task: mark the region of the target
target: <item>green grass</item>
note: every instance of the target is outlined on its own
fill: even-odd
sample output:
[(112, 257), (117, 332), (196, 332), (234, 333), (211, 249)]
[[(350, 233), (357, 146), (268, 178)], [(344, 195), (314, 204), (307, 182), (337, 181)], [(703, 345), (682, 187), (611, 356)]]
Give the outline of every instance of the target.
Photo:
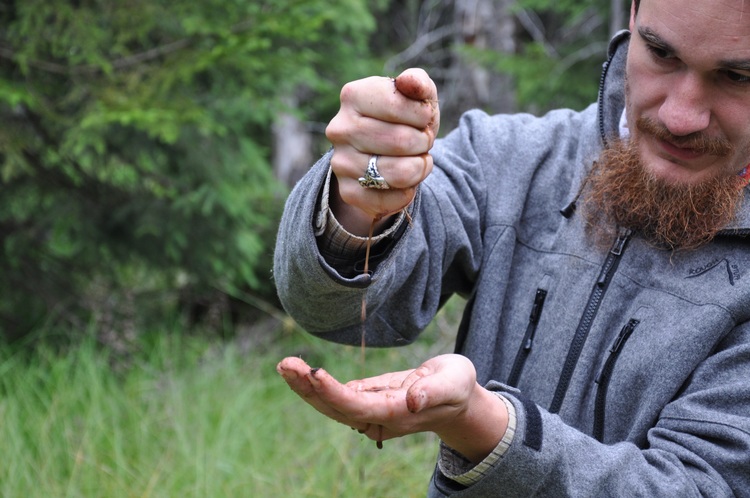
[[(128, 369), (113, 368), (107, 355), (90, 340), (62, 354), (41, 347), (32, 352), (0, 347), (0, 494), (3, 498), (116, 497), (412, 497), (423, 496), (434, 465), (437, 442), (433, 435), (421, 434), (385, 442), (381, 451), (367, 438), (318, 414), (293, 394), (275, 372), (275, 365), (284, 355), (299, 355), (344, 380), (361, 376), (360, 349), (329, 344), (298, 332), (288, 332), (280, 339), (241, 350), (237, 343), (218, 346), (200, 338), (185, 338), (173, 333), (153, 336), (129, 361)], [(440, 340), (404, 348), (367, 351), (367, 375), (415, 366), (428, 357), (451, 348)]]

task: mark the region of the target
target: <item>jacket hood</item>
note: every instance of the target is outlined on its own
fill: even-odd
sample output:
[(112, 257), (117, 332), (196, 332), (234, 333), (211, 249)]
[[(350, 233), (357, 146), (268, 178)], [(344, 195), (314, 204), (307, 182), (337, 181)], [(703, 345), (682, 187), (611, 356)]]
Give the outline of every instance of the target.
[(625, 107), (625, 72), (630, 36), (630, 31), (624, 30), (617, 33), (610, 42), (608, 53), (608, 60), (604, 63), (600, 80), (598, 100), (599, 120), (599, 128), (603, 145), (606, 146), (609, 139), (619, 136), (619, 122)]

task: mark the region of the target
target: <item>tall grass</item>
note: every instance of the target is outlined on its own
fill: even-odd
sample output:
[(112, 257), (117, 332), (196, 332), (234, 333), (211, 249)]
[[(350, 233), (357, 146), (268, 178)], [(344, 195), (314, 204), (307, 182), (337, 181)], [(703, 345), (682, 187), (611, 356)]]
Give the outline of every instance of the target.
[[(385, 442), (382, 451), (362, 435), (317, 414), (294, 395), (275, 372), (275, 365), (283, 355), (299, 354), (343, 379), (361, 377), (358, 348), (332, 345), (296, 332), (270, 345), (243, 351), (231, 344), (218, 347), (205, 339), (187, 338), (174, 333), (151, 336), (125, 370), (113, 369), (108, 355), (89, 340), (63, 354), (39, 347), (32, 353), (6, 347), (0, 348), (0, 497), (15, 497), (129, 497), (422, 497), (434, 465), (437, 443), (434, 436), (423, 434)], [(415, 366), (445, 345), (432, 343), (391, 350), (372, 350), (367, 353), (367, 374)]]

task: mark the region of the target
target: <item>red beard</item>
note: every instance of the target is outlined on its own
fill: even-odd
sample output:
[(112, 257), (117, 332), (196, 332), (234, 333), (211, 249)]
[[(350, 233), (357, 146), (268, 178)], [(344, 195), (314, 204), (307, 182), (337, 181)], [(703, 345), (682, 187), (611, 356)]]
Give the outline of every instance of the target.
[[(673, 184), (655, 177), (643, 167), (638, 153), (636, 140), (624, 141), (620, 140), (605, 149), (587, 177), (582, 196), (584, 214), (589, 224), (589, 231), (598, 245), (610, 243), (617, 226), (625, 227), (638, 231), (653, 244), (670, 249), (693, 249), (708, 242), (735, 217), (744, 196), (743, 181), (734, 171), (719, 171), (709, 179), (696, 184)], [(725, 141), (698, 136), (674, 137), (662, 127), (648, 120), (639, 120), (637, 126), (639, 131), (714, 155), (726, 157), (732, 153), (731, 145)]]

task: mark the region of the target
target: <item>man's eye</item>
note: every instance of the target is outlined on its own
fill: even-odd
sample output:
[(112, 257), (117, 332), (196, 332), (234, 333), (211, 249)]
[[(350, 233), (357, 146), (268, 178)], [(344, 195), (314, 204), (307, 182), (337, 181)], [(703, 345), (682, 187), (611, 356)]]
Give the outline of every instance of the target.
[(725, 73), (728, 79), (733, 82), (736, 83), (746, 84), (750, 83), (750, 75), (733, 71), (726, 71)]
[(657, 46), (651, 45), (647, 45), (649, 51), (655, 58), (662, 59), (668, 59), (672, 58), (672, 54), (664, 48)]

